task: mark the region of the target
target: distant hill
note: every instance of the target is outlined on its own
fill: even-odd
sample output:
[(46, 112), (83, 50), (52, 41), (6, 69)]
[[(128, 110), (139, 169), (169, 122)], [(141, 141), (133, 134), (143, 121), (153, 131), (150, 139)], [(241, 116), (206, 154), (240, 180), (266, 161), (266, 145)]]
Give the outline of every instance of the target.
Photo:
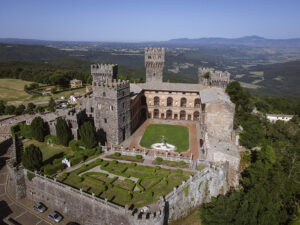
[(288, 39), (267, 39), (262, 37), (256, 36), (245, 36), (247, 37), (235, 38), (204, 38), (190, 39), (186, 38), (172, 39), (163, 43), (171, 45), (193, 46), (214, 45), (237, 45), (255, 47), (300, 47), (300, 38)]
[(26, 45), (6, 44), (0, 44), (0, 61), (17, 60), (28, 60), (35, 61), (46, 60), (65, 57), (66, 55), (64, 52), (54, 48), (44, 47), (46, 46), (30, 45)]

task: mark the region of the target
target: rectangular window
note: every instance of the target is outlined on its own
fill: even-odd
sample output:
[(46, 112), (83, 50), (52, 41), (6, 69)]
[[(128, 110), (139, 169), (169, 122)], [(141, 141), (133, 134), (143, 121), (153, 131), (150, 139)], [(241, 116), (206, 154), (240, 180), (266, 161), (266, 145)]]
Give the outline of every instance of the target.
[(104, 119), (104, 123), (107, 123), (107, 119), (105, 117)]

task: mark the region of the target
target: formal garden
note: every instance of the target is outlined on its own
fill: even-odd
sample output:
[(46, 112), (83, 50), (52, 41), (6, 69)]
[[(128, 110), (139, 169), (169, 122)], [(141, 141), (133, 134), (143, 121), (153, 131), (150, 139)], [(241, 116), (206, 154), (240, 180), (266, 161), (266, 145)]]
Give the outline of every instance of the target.
[(141, 146), (150, 149), (153, 144), (162, 142), (162, 136), (168, 144), (174, 145), (176, 148), (176, 152), (184, 152), (188, 150), (189, 148), (189, 128), (185, 126), (178, 125), (158, 124), (152, 124), (148, 126), (147, 127), (141, 140), (140, 143)]
[(59, 181), (92, 194), (92, 193), (101, 198), (106, 199), (122, 206), (127, 205), (130, 207), (137, 208), (147, 205), (159, 200), (160, 196), (164, 196), (173, 190), (173, 188), (180, 185), (184, 181), (188, 179), (193, 173), (184, 171), (180, 169), (169, 170), (156, 166), (151, 167), (139, 165), (133, 162), (129, 163), (122, 163), (116, 160), (107, 161), (98, 158), (88, 165), (84, 164), (79, 168), (68, 173), (66, 172), (62, 173), (58, 179)]

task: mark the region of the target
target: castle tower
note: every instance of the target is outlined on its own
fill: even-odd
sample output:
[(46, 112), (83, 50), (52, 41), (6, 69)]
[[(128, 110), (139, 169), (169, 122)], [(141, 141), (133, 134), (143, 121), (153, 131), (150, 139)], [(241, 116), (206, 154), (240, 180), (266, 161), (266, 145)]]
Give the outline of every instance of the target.
[(163, 80), (163, 71), (165, 59), (165, 49), (163, 48), (145, 48), (145, 57), (146, 77), (146, 82), (162, 82)]
[(118, 70), (118, 66), (115, 64), (92, 64), (91, 67), (91, 73), (93, 77), (93, 81), (97, 82), (102, 81), (112, 81), (115, 79), (117, 79)]
[[(103, 144), (107, 143), (108, 144), (118, 145), (119, 144), (126, 139), (131, 136), (130, 119), (130, 85), (129, 81), (123, 81), (110, 80), (110, 77), (116, 76), (116, 73), (110, 73), (115, 70), (109, 70), (110, 72), (105, 76), (101, 73), (93, 73), (93, 110), (94, 123), (101, 142)], [(111, 69), (114, 68), (117, 72), (117, 65), (112, 65)], [(105, 68), (105, 65), (99, 65), (99, 68)], [(93, 66), (92, 68), (92, 74), (93, 72)]]
[(215, 70), (212, 68), (198, 68), (198, 80), (199, 84), (200, 84), (208, 86), (212, 86), (222, 88), (226, 88), (228, 83), (230, 82), (230, 73), (226, 71), (225, 72), (221, 71)]

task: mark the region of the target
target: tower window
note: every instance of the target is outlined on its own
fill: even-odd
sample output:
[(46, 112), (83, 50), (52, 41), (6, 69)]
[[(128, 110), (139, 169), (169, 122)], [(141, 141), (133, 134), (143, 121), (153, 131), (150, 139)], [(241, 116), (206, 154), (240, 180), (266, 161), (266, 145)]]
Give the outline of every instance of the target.
[(111, 104), (110, 109), (112, 112), (113, 110), (113, 106)]
[(105, 117), (104, 119), (104, 123), (107, 123), (107, 119)]
[(123, 122), (125, 122), (125, 116), (123, 116)]
[(122, 106), (124, 110), (125, 107), (125, 103), (123, 101)]
[(106, 95), (105, 91), (104, 93), (103, 91), (103, 97), (107, 96)]
[(95, 112), (94, 111), (94, 108), (92, 106), (91, 108), (91, 113)]

